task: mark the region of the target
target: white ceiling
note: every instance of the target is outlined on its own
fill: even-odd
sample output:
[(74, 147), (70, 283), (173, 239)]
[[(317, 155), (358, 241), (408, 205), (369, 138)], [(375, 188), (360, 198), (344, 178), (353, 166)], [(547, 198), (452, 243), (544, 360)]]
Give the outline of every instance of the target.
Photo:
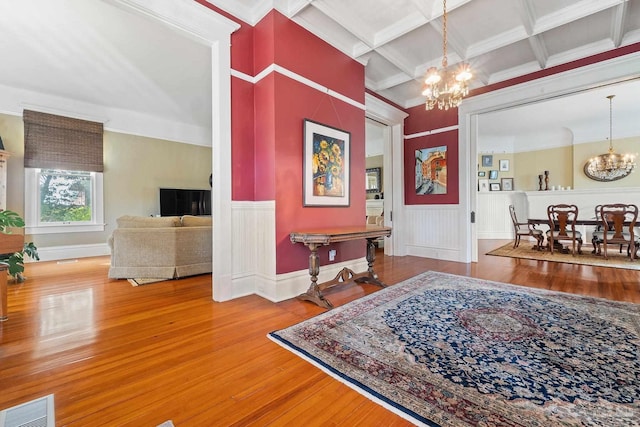
[[(185, 128), (211, 129), (210, 52), (208, 48), (164, 26), (114, 6), (107, 0), (2, 0), (0, 4), (0, 49), (4, 66), (0, 68), (0, 91), (11, 92), (21, 105), (45, 111), (51, 107), (101, 117), (101, 106), (137, 115), (144, 115)], [(471, 88), (477, 88), (640, 41), (640, 0), (448, 0), (448, 58), (450, 67), (463, 60), (470, 63), (475, 75)], [(253, 25), (274, 8), (365, 66), (366, 87), (405, 108), (421, 104), (421, 78), (428, 67), (440, 65), (442, 58), (442, 0), (207, 0), (211, 3)], [(511, 137), (511, 143), (529, 130), (540, 132), (538, 118), (558, 108), (561, 113), (552, 114), (557, 123), (543, 126), (551, 131), (581, 133), (569, 124), (580, 118), (575, 114), (586, 112), (594, 129), (604, 114), (605, 137), (608, 133), (608, 103), (606, 90), (593, 101), (580, 101), (579, 107), (568, 98), (565, 105), (528, 107), (527, 120), (505, 118), (497, 113), (481, 118), (481, 131), (494, 135), (489, 140), (498, 147)], [(625, 115), (625, 93), (633, 93), (625, 87), (614, 99), (614, 121)], [(480, 151), (501, 151), (494, 147), (479, 147)], [(11, 110), (0, 98), (0, 111)], [(598, 107), (597, 111), (585, 112), (591, 104)]]

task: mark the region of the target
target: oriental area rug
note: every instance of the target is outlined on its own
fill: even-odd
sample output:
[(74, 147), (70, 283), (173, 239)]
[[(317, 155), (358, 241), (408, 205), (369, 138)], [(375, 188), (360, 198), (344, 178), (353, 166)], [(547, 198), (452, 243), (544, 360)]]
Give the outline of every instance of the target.
[(386, 288), (288, 328), (270, 333), (270, 338), (352, 388), (417, 425), (440, 426), (637, 426), (640, 419), (640, 306), (636, 305), (517, 286), (434, 272), (427, 272), (403, 282)]
[(626, 255), (626, 248), (622, 248), (622, 254), (619, 250), (619, 245), (615, 245), (608, 249), (608, 260), (601, 255), (591, 254), (592, 248), (591, 244), (583, 245), (582, 252), (584, 253), (574, 256), (570, 253), (566, 254), (555, 251), (553, 254), (545, 250), (540, 251), (532, 249), (533, 243), (524, 241), (517, 248), (513, 249), (513, 242), (486, 253), (490, 255), (544, 261), (567, 263), (583, 265), (597, 266), (619, 268), (635, 270), (640, 270), (640, 259), (632, 260)]

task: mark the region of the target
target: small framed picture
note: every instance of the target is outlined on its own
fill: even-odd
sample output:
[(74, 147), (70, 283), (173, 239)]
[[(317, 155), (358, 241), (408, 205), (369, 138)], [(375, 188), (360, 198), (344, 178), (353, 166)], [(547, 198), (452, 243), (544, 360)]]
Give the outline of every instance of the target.
[(502, 191), (513, 191), (513, 178), (502, 178), (501, 181), (501, 185)]
[(488, 179), (478, 179), (478, 191), (481, 192), (488, 192), (489, 190), (489, 183)]
[(485, 167), (492, 167), (493, 165), (493, 156), (491, 155), (482, 155), (482, 166)]
[(498, 171), (496, 170), (492, 170), (490, 171), (489, 172), (489, 179), (492, 180), (498, 179)]
[(499, 170), (502, 171), (509, 171), (509, 161), (508, 159), (504, 159), (499, 161)]
[(501, 187), (500, 183), (491, 183), (490, 186), (490, 191), (501, 191)]
[(479, 171), (478, 173), (478, 177), (485, 177), (486, 174), (485, 171)]

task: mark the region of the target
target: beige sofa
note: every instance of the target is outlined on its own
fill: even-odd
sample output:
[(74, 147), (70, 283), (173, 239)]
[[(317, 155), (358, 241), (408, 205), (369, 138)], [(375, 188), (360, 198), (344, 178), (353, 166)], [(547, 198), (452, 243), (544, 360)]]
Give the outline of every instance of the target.
[(111, 252), (111, 264), (108, 275), (111, 278), (164, 278), (169, 279), (212, 272), (212, 217), (185, 216), (181, 217), (156, 217), (124, 216), (117, 219), (117, 226), (108, 241)]

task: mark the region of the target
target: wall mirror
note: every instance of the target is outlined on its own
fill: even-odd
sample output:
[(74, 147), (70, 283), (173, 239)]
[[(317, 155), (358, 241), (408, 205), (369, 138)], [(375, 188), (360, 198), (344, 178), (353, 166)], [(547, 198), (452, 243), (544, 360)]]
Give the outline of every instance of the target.
[(366, 169), (366, 177), (365, 181), (366, 187), (366, 193), (376, 193), (381, 191), (381, 170), (380, 166), (375, 168), (370, 168)]

